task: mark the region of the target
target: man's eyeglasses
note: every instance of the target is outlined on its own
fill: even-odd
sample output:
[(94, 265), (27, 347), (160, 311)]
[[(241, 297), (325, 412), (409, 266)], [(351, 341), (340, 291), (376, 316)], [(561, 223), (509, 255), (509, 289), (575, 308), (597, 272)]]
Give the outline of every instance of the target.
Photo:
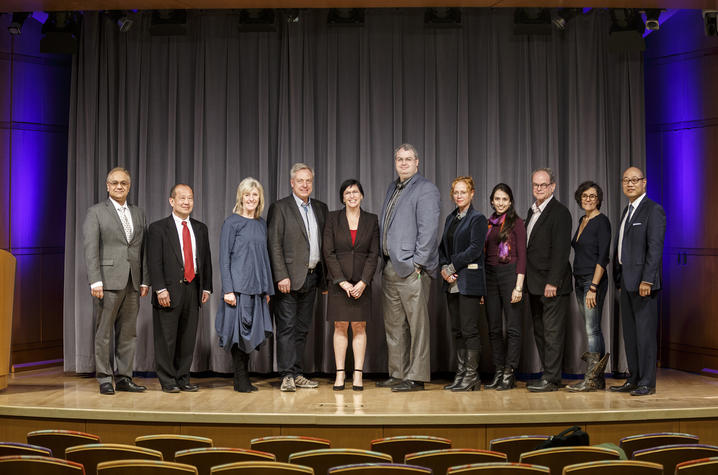
[(635, 177), (631, 178), (623, 178), (622, 182), (624, 186), (629, 184), (636, 185), (641, 181), (645, 179), (644, 177)]
[(131, 184), (127, 181), (108, 181), (107, 184), (113, 187), (120, 185), (124, 187), (130, 186), (128, 185)]
[(549, 183), (534, 183), (532, 184), (534, 189), (543, 190), (547, 189), (551, 184)]

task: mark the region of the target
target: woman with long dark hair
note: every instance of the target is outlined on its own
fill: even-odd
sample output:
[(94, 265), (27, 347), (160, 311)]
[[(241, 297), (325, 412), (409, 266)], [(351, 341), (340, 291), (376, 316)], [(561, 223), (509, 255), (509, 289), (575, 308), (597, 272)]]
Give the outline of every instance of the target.
[[(508, 390), (515, 387), (515, 374), (518, 367), (521, 351), (521, 325), (522, 321), (521, 304), (526, 266), (526, 230), (523, 220), (517, 216), (514, 207), (514, 200), (511, 188), (502, 182), (493, 187), (490, 197), (490, 202), (495, 212), (489, 218), (489, 229), (486, 240), (486, 279), (487, 293), (485, 299), (493, 361), (495, 366), (495, 375), (491, 383), (485, 386), (486, 389)], [(506, 315), (506, 343), (503, 334), (503, 315)]]

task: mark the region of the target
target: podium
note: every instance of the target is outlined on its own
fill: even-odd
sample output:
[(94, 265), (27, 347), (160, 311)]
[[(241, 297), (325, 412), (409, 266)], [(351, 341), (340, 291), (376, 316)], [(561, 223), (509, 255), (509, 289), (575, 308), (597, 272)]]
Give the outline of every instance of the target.
[(10, 253), (4, 250), (0, 250), (0, 390), (6, 389), (8, 385), (10, 364), (10, 353), (14, 292), (16, 261), (15, 257)]

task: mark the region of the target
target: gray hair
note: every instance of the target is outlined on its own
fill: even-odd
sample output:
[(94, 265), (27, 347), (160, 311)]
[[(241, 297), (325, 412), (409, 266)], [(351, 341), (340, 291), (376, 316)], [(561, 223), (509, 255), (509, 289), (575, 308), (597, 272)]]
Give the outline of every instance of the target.
[(534, 170), (532, 173), (531, 177), (533, 178), (534, 175), (539, 172), (544, 172), (549, 175), (550, 184), (554, 184), (555, 182), (555, 178), (552, 169), (548, 167), (543, 167), (545, 168), (539, 168)]
[(244, 210), (242, 202), (243, 195), (255, 188), (256, 188), (259, 193), (259, 202), (254, 213), (254, 217), (257, 218), (262, 214), (264, 206), (264, 192), (263, 187), (259, 181), (252, 177), (248, 177), (243, 179), (238, 186), (236, 196), (236, 201), (233, 212), (241, 215)]
[(312, 168), (308, 165), (303, 163), (295, 163), (292, 167), (290, 171), (290, 179), (294, 179), (296, 173), (302, 170), (307, 170), (312, 174), (312, 178), (314, 176), (314, 172)]
[(119, 172), (124, 173), (130, 180), (131, 182), (131, 177), (129, 171), (126, 169), (122, 167), (115, 167), (108, 172), (106, 179), (106, 181), (109, 181), (109, 177), (114, 173)]
[(407, 143), (403, 143), (396, 148), (394, 149), (393, 156), (394, 160), (396, 160), (397, 154), (400, 151), (407, 151), (412, 152), (416, 160), (420, 159), (419, 158), (419, 155), (415, 147), (411, 144)]

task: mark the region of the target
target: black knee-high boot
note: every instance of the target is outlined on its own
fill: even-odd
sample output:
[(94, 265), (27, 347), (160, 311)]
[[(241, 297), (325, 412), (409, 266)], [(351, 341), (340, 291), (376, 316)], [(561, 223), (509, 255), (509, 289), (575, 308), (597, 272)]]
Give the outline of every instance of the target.
[(240, 349), (237, 345), (233, 345), (232, 352), (234, 371), (234, 390), (238, 392), (248, 392), (257, 391), (256, 387), (252, 385), (249, 379), (248, 369), (249, 355)]

